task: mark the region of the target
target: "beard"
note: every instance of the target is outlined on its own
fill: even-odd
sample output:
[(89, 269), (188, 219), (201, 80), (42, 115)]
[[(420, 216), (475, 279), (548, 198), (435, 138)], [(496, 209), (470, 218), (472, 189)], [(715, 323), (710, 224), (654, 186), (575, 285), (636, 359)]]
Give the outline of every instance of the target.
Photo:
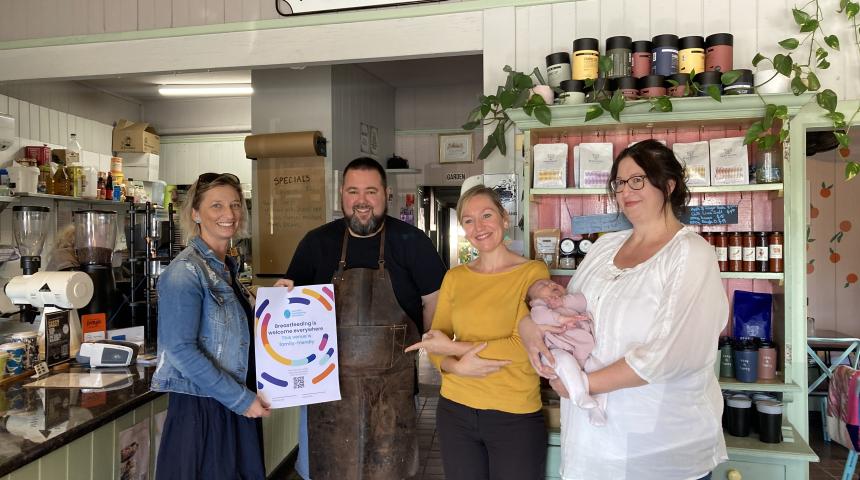
[[(371, 215), (371, 216), (366, 223), (362, 223), (355, 214), (354, 210), (348, 213), (344, 212), (349, 228), (354, 234), (361, 236), (369, 235), (377, 231), (382, 224), (387, 213), (387, 204), (386, 207), (380, 215)], [(372, 208), (368, 205), (362, 204), (357, 204), (352, 207), (354, 208)]]

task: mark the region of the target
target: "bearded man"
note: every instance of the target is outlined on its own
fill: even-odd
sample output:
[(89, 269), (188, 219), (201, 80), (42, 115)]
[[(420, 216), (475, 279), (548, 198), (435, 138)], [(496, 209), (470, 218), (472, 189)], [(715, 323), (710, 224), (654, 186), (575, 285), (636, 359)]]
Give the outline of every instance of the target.
[(361, 157), (350, 162), (344, 170), (341, 191), (341, 206), (344, 217), (312, 230), (299, 243), (285, 276), (275, 286), (294, 286), (330, 283), (335, 285), (339, 357), (339, 372), (342, 400), (302, 407), (296, 470), (306, 480), (396, 480), (415, 476), (418, 464), (415, 402), (416, 364), (414, 354), (402, 352), (405, 347), (419, 340), (421, 333), (429, 329), (445, 267), (430, 239), (420, 229), (387, 215), (387, 182), (385, 170), (373, 158)]

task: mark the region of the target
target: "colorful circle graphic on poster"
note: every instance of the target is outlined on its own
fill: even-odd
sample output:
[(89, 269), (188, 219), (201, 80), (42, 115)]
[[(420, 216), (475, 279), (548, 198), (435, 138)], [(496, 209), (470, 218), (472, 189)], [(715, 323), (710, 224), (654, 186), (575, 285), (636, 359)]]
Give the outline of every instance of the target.
[[(335, 363), (328, 363), (335, 351), (333, 347), (328, 347), (329, 333), (311, 321), (302, 320), (304, 316), (315, 309), (322, 308), (327, 311), (333, 311), (334, 293), (326, 287), (321, 290), (326, 296), (307, 288), (302, 288), (298, 295), (294, 292), (287, 298), (289, 307), (280, 312), (269, 312), (270, 300), (266, 299), (260, 304), (255, 313), (255, 318), (260, 340), (267, 355), (277, 363), (292, 367), (297, 367), (309, 365), (316, 361), (319, 366), (327, 366), (312, 378), (312, 383), (317, 384), (328, 376), (335, 368)], [(276, 342), (270, 341), (270, 336), (290, 340), (290, 344), (308, 345), (307, 355), (289, 358), (281, 354), (276, 348)], [(290, 382), (276, 376), (271, 372), (265, 371), (260, 373), (260, 378), (279, 387), (287, 387)], [(258, 390), (264, 388), (264, 383), (257, 381)]]

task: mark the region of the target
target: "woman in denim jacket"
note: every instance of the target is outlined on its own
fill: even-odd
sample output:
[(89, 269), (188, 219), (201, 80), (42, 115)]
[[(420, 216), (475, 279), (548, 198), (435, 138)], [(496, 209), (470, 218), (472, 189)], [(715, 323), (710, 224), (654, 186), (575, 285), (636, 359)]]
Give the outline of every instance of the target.
[(190, 188), (180, 214), (180, 222), (188, 245), (163, 272), (158, 282), (159, 313), (158, 324), (158, 365), (152, 381), (152, 390), (170, 392), (168, 410), (157, 460), (158, 479), (213, 479), (226, 478), (265, 479), (260, 418), (269, 415), (269, 405), (256, 394), (253, 358), (253, 320), (252, 307), (238, 282), (236, 262), (226, 254), (230, 241), (245, 234), (248, 219), (238, 178), (231, 174), (205, 173)]

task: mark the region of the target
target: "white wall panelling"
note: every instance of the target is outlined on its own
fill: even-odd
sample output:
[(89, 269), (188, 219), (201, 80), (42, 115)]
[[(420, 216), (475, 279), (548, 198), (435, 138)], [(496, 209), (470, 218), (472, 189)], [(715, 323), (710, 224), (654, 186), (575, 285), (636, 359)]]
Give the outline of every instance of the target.
[(194, 182), (201, 173), (206, 172), (232, 173), (238, 176), (242, 183), (251, 183), (251, 161), (245, 157), (244, 148), (244, 134), (237, 135), (207, 135), (176, 137), (163, 137), (161, 148), (159, 171), (159, 178), (170, 184), (189, 184)]
[(148, 101), (143, 104), (143, 119), (152, 125), (160, 135), (179, 135), (195, 133), (217, 133), (251, 131), (251, 97), (229, 97), (221, 98), (177, 99)]
[(410, 87), (397, 88), (395, 94), (395, 130), (457, 129), (461, 127), (470, 111), (477, 105), (478, 98), (482, 93), (483, 87), (479, 82), (446, 86)]
[(139, 103), (97, 90), (78, 82), (70, 81), (56, 82), (35, 81), (4, 84), (0, 84), (0, 93), (12, 97), (51, 109), (76, 115), (98, 121), (107, 124), (112, 124), (117, 118), (126, 118), (132, 120), (141, 119), (141, 107)]

